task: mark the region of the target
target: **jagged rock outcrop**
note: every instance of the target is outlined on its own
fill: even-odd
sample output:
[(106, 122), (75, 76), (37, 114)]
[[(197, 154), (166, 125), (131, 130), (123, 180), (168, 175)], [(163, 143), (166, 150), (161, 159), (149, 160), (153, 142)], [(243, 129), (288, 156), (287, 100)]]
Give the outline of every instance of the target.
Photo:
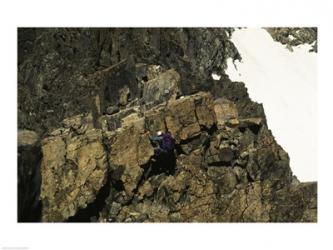
[[(100, 214), (98, 221), (136, 222), (189, 222), (198, 221), (202, 222), (259, 221), (316, 221), (316, 184), (292, 184), (292, 173), (289, 166), (289, 155), (277, 144), (262, 117), (239, 118), (235, 104), (229, 100), (215, 101), (212, 95), (206, 92), (200, 92), (196, 94), (162, 103), (148, 110), (144, 107), (133, 107), (137, 111), (124, 117), (127, 122), (120, 123), (115, 130), (93, 128), (91, 122), (86, 125), (84, 121), (91, 121), (91, 116), (80, 116), (63, 121), (67, 125), (51, 134), (52, 136), (43, 141), (43, 150), (44, 154), (42, 167), (43, 183), (42, 187), (43, 215), (44, 221), (62, 221), (73, 215), (81, 208), (92, 202), (98, 191), (106, 181), (106, 171), (110, 171), (110, 193)], [(153, 133), (158, 130), (169, 130), (175, 138), (176, 144), (175, 159), (163, 159), (156, 162), (151, 160), (154, 151), (148, 137), (148, 132)], [(114, 115), (105, 117), (106, 122), (112, 121)], [(147, 168), (153, 168), (152, 172), (147, 176)], [(237, 121), (230, 124), (230, 120)]]
[(144, 130), (144, 118), (139, 118), (129, 126), (119, 130), (115, 134), (113, 138), (111, 137), (108, 142), (110, 150), (110, 163), (111, 171), (119, 174), (119, 178), (124, 188), (125, 196), (132, 197), (134, 191), (137, 187), (147, 163), (154, 154), (154, 150), (150, 143), (148, 136)]
[(155, 78), (157, 74), (173, 69), (178, 72), (182, 80), (180, 87), (181, 93), (187, 95), (202, 90), (209, 90), (214, 82), (210, 76), (214, 72), (222, 74), (225, 67), (227, 58), (239, 59), (240, 57), (235, 47), (229, 40), (232, 28), (199, 28), (195, 29), (187, 28), (141, 28), (137, 29), (123, 28), (18, 28), (18, 125), (20, 129), (30, 129), (43, 134), (49, 130), (55, 129), (61, 126), (61, 122), (64, 118), (88, 112), (105, 113), (107, 108), (111, 106), (122, 106), (126, 103), (141, 97), (143, 91), (140, 85)]
[(64, 127), (54, 131), (46, 138), (42, 140), (42, 148), (43, 158), (41, 166), (42, 182), (41, 194), (40, 196), (43, 204), (42, 217), (42, 221), (63, 221), (74, 215), (80, 208), (84, 208), (95, 199), (98, 192), (106, 182), (108, 168), (107, 157), (102, 140), (103, 140), (102, 131), (93, 129), (91, 115), (85, 116), (80, 115), (64, 120)]
[(142, 96), (145, 102), (161, 102), (166, 101), (170, 99), (176, 99), (176, 97), (181, 95), (180, 76), (176, 71), (171, 69), (161, 74), (157, 75), (157, 77), (150, 80), (143, 84), (143, 96)]

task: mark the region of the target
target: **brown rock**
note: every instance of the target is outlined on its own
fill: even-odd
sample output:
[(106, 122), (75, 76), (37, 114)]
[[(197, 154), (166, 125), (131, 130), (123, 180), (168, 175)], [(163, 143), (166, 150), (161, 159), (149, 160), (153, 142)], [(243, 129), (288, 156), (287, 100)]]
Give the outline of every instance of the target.
[(185, 140), (199, 134), (201, 129), (200, 125), (210, 128), (215, 122), (215, 115), (209, 111), (213, 110), (212, 104), (213, 104), (211, 95), (206, 93), (201, 92), (195, 95), (184, 97), (184, 98), (169, 102), (167, 108), (165, 116), (165, 120), (167, 128), (172, 134), (175, 137), (176, 141)]
[[(42, 180), (41, 200), (43, 204), (42, 221), (63, 221), (76, 213), (78, 209), (84, 208), (95, 199), (97, 193), (104, 184), (106, 180), (107, 172), (107, 159), (102, 142), (102, 135), (101, 131), (93, 129), (88, 129), (83, 135), (73, 136), (71, 132), (57, 136), (52, 136), (47, 138), (42, 141), (42, 148), (43, 156), (41, 168)], [(78, 118), (77, 116), (69, 126), (82, 127), (77, 124)]]
[(250, 118), (240, 119), (239, 121), (241, 126), (257, 125), (258, 126), (263, 124), (263, 119), (260, 117), (252, 117)]
[(184, 97), (186, 98), (176, 100), (169, 103), (166, 111), (166, 115), (165, 119), (167, 128), (177, 140), (184, 140), (195, 135), (199, 133), (200, 127), (197, 121), (195, 114), (195, 108), (194, 99), (190, 97)]
[(164, 114), (165, 107), (164, 105), (160, 105), (149, 110), (144, 113), (145, 121), (145, 128), (153, 134), (155, 134), (159, 131), (164, 131), (166, 130), (165, 123), (165, 112)]
[(140, 118), (138, 114), (139, 113), (133, 113), (121, 119), (121, 124), (123, 128), (127, 127), (136, 126), (140, 129), (144, 124), (144, 118)]
[(130, 90), (128, 86), (126, 84), (126, 86), (120, 89), (119, 92), (119, 105), (122, 106), (126, 106), (129, 100)]
[[(312, 185), (304, 185), (292, 182), (288, 155), (277, 144), (261, 118), (238, 119), (232, 102), (224, 101), (216, 106), (218, 111), (215, 116), (213, 97), (207, 93), (199, 93), (166, 102), (152, 108), (148, 105), (123, 110), (116, 114), (103, 117), (104, 121), (115, 122), (115, 129), (109, 132), (104, 124), (103, 131), (93, 129), (91, 115), (80, 115), (69, 118), (63, 122), (64, 127), (52, 132), (50, 137), (43, 140), (43, 150), (44, 156), (42, 166), (43, 183), (42, 185), (43, 221), (63, 221), (76, 214), (79, 208), (83, 208), (95, 199), (96, 195), (105, 182), (107, 169), (106, 155), (108, 155), (112, 185), (116, 185), (106, 202), (111, 202), (103, 210), (98, 221), (143, 222), (158, 222), (177, 221), (182, 222), (251, 221), (315, 221), (317, 208), (316, 203), (316, 191)], [(169, 130), (176, 139), (175, 171), (169, 172), (158, 165), (154, 174), (143, 177), (144, 170), (153, 164), (160, 164), (149, 160), (155, 154), (147, 133), (154, 134), (160, 130)], [(210, 129), (215, 125), (218, 114), (222, 118), (219, 129)], [(243, 131), (231, 128), (233, 126), (246, 126), (250, 128)], [(261, 126), (256, 135), (252, 132), (253, 126)], [(253, 137), (243, 140), (249, 133)]]
[(209, 128), (215, 124), (216, 122), (216, 117), (214, 111), (214, 104), (213, 99), (210, 93), (204, 92), (199, 92), (198, 94), (194, 96), (195, 101), (196, 111), (195, 109), (197, 119), (200, 126), (205, 126), (203, 127)]
[(144, 198), (145, 197), (150, 197), (153, 193), (154, 190), (153, 189), (152, 184), (151, 186), (150, 182), (147, 181), (138, 189), (139, 197), (140, 200)]
[(118, 130), (115, 136), (114, 142), (111, 144), (110, 161), (111, 168), (115, 170), (119, 168), (124, 168), (124, 173), (120, 176), (120, 180), (122, 181), (127, 195), (132, 195), (132, 191), (136, 188), (141, 176), (143, 172), (142, 166), (146, 164), (154, 153), (154, 150), (150, 143), (148, 135), (144, 133), (144, 123), (140, 123), (141, 126), (133, 126)]
[(222, 126), (228, 121), (231, 119), (238, 119), (238, 112), (235, 103), (232, 102), (227, 99), (223, 98), (219, 98), (214, 101), (214, 110), (215, 112), (218, 125)]
[(247, 206), (245, 210), (243, 212), (242, 219), (247, 222), (266, 222), (270, 220), (269, 213), (270, 209), (270, 206), (267, 201), (266, 203), (262, 197), (262, 190), (260, 182), (256, 182), (251, 185), (248, 186), (246, 201)]
[(239, 123), (238, 119), (236, 119), (232, 118), (234, 119), (229, 119), (226, 124), (227, 125), (230, 127), (235, 127), (240, 124)]

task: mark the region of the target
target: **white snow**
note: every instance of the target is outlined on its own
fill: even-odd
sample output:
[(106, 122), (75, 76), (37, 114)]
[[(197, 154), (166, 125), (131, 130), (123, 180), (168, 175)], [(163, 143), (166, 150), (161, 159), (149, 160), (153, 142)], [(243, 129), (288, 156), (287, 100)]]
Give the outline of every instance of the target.
[(215, 80), (220, 80), (221, 76), (215, 73), (212, 73), (211, 75), (214, 81)]
[(245, 83), (251, 99), (263, 104), (269, 127), (277, 141), (288, 153), (290, 158), (290, 165), (294, 174), (302, 181), (312, 181), (317, 180), (317, 143), (316, 139), (317, 115), (317, 53), (309, 53), (310, 45), (303, 45), (293, 48), (293, 53), (286, 49), (284, 45), (274, 41), (270, 35), (264, 29), (254, 28), (248, 29), (239, 29), (234, 32), (231, 39), (242, 56), (242, 62), (235, 61), (235, 66), (230, 58), (228, 61), (228, 68), (226, 72), (232, 81), (241, 81)]
[(288, 38), (291, 40), (295, 40), (295, 37), (291, 35), (288, 35)]

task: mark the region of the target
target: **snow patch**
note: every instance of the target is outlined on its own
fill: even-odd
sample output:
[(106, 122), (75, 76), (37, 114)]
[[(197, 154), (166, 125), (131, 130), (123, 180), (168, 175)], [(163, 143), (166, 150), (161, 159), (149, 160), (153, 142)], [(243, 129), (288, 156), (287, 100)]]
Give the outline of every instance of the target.
[(296, 39), (294, 36), (290, 35), (288, 35), (288, 38), (292, 41)]
[(212, 73), (211, 75), (214, 81), (215, 80), (220, 80), (221, 79), (221, 75), (215, 74), (217, 73)]
[(299, 46), (293, 48), (293, 52), (291, 52), (283, 45), (274, 41), (270, 35), (263, 29), (256, 28), (235, 30), (232, 36), (231, 40), (235, 45), (242, 57), (242, 62), (236, 61), (236, 68), (231, 58), (227, 60), (228, 67), (226, 71), (232, 81), (241, 81), (245, 83), (252, 100), (263, 103), (269, 127), (277, 141), (288, 153), (290, 158), (290, 165), (294, 174), (302, 181), (310, 181), (317, 180), (317, 148), (316, 133), (317, 125), (316, 121), (317, 115), (317, 54), (309, 52), (311, 45), (307, 44)]

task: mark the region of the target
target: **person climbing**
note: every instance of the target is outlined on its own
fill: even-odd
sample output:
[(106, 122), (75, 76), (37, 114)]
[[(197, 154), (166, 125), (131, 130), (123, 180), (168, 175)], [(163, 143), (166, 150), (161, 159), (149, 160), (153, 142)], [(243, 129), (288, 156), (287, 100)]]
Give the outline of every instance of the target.
[(173, 152), (174, 148), (174, 140), (170, 132), (163, 133), (160, 131), (158, 131), (156, 136), (151, 136), (149, 137), (154, 147), (155, 153), (156, 156), (160, 156), (162, 154), (166, 155)]
[(176, 161), (174, 154), (174, 150), (175, 146), (174, 139), (169, 131), (164, 132), (158, 131), (156, 136), (148, 136), (154, 148), (154, 155), (151, 160), (149, 167), (146, 170), (144, 174), (144, 179), (148, 179), (151, 174), (158, 174), (163, 172), (169, 174), (174, 172)]

